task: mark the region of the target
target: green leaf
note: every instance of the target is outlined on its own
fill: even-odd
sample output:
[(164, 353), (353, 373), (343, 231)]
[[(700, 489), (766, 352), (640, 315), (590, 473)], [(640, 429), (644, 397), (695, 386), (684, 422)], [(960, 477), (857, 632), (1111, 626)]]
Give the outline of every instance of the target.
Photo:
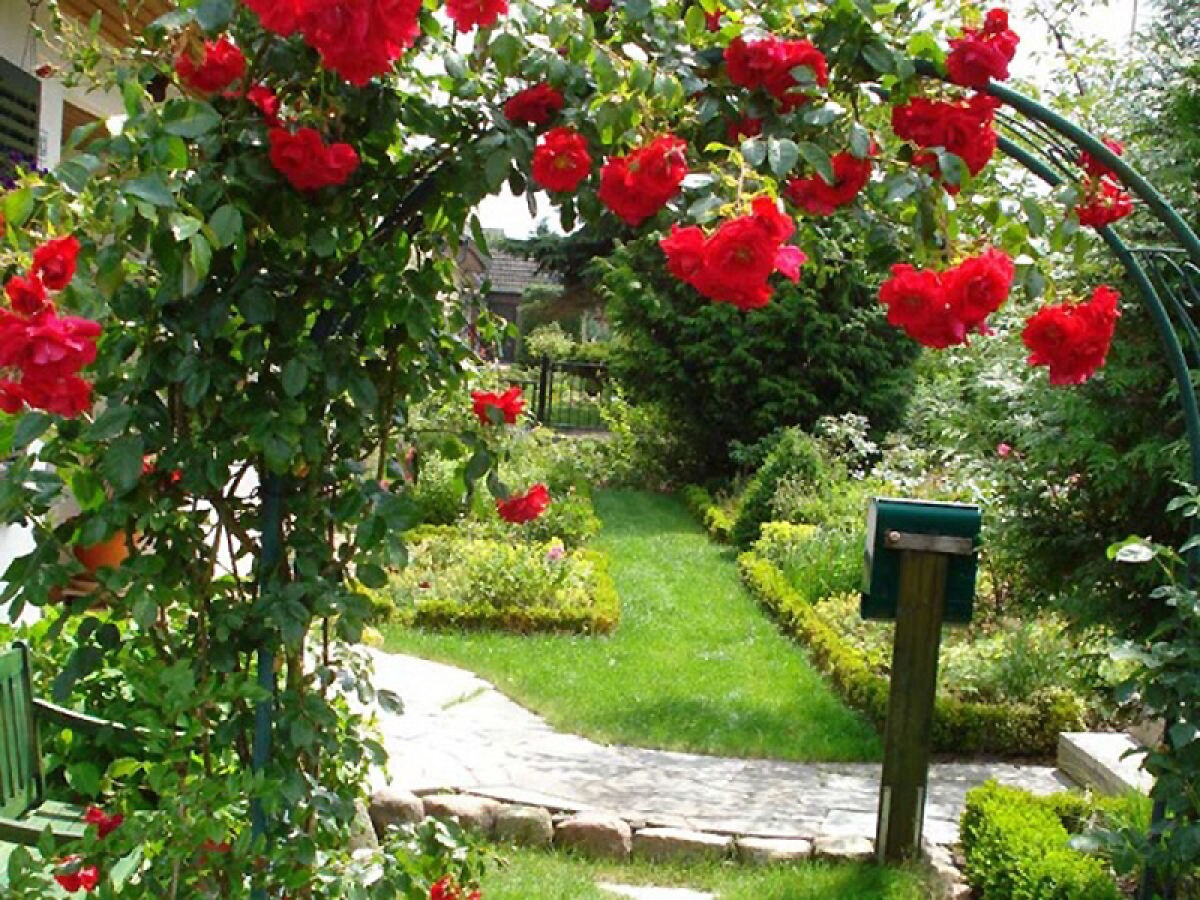
[(356, 567), (356, 579), (369, 589), (380, 589), (386, 586), (388, 582), (388, 577), (386, 571), (380, 566), (373, 564), (361, 564)]
[(143, 460), (145, 454), (143, 438), (139, 435), (126, 435), (112, 441), (100, 464), (101, 473), (119, 495), (134, 489), (141, 477)]
[(144, 629), (150, 628), (156, 623), (158, 615), (158, 607), (152, 598), (142, 594), (133, 603), (132, 612), (135, 623), (140, 627)]
[(1181, 721), (1171, 726), (1168, 732), (1172, 746), (1177, 750), (1182, 749), (1200, 737), (1200, 731), (1194, 723), (1186, 721)]
[(282, 385), (285, 394), (290, 397), (296, 397), (302, 392), (308, 380), (308, 368), (302, 360), (293, 358), (283, 368), (281, 375)]
[(491, 256), (486, 237), (480, 221), (478, 215), (472, 215), (470, 219), (470, 230), (478, 252), (487, 257)]
[(508, 76), (516, 73), (519, 60), (523, 51), (522, 43), (512, 34), (504, 32), (497, 35), (492, 41), (489, 48), (491, 58), (495, 61), (498, 71), (503, 75)]
[(141, 867), (143, 859), (143, 851), (142, 847), (137, 847), (130, 853), (116, 862), (109, 870), (109, 878), (114, 890), (118, 895), (124, 889), (128, 881)]
[(249, 290), (240, 298), (239, 307), (247, 322), (252, 325), (262, 325), (273, 321), (275, 317), (275, 298), (264, 289), (255, 287)]
[(783, 178), (795, 165), (799, 157), (799, 149), (795, 142), (789, 139), (772, 139), (767, 141), (767, 158), (772, 173), (778, 178)]
[(127, 77), (121, 83), (121, 93), (125, 111), (130, 118), (138, 116), (141, 112), (146, 95), (141, 83), (136, 77)]
[(187, 146), (183, 139), (175, 135), (162, 135), (153, 143), (153, 155), (156, 161), (164, 168), (173, 171), (187, 168), (189, 164), (189, 156)]
[(469, 483), (474, 483), (486, 474), (491, 468), (494, 461), (491, 453), (485, 447), (480, 447), (468, 462), (465, 468), (464, 475)]
[(917, 31), (910, 38), (907, 45), (907, 50), (910, 56), (930, 61), (941, 67), (944, 63), (945, 53), (935, 37), (929, 31)]
[(84, 761), (69, 764), (66, 771), (66, 779), (71, 788), (77, 793), (87, 797), (96, 797), (100, 793), (101, 775), (99, 768), (93, 763)]
[(641, 21), (649, 16), (651, 11), (651, 5), (650, 0), (626, 0), (623, 9), (626, 16), (631, 22)]
[(862, 55), (865, 61), (877, 72), (883, 74), (894, 72), (896, 68), (896, 61), (893, 52), (881, 43), (872, 42), (862, 47)]
[(965, 163), (959, 156), (941, 148), (934, 148), (938, 160), (939, 170), (942, 180), (946, 183), (953, 186), (959, 186), (968, 178), (969, 172)]
[(241, 211), (235, 206), (231, 204), (225, 204), (213, 212), (208, 224), (213, 233), (218, 248), (224, 248), (234, 245), (242, 235), (245, 228)]
[(125, 432), (133, 415), (133, 409), (120, 403), (115, 403), (105, 408), (89, 427), (86, 432), (86, 436), (89, 441), (105, 441), (113, 439)]
[[(212, 254), (212, 247), (202, 233), (198, 233), (191, 236), (189, 240), (189, 255), (184, 267), (185, 281), (183, 292), (186, 295), (195, 291), (207, 276), (211, 268)], [(194, 279), (194, 284), (187, 283), (190, 279)]]
[(802, 142), (797, 145), (799, 155), (829, 184), (833, 184), (835, 177), (831, 158), (827, 152), (820, 146), (810, 142)]
[(1035, 236), (1039, 236), (1044, 233), (1046, 225), (1046, 218), (1040, 204), (1035, 198), (1027, 197), (1022, 200), (1022, 207), (1025, 212), (1030, 233)]
[(206, 32), (213, 34), (224, 29), (229, 23), (234, 11), (234, 0), (201, 0), (196, 10), (196, 20)]
[(172, 234), (176, 241), (184, 241), (199, 233), (203, 225), (200, 220), (192, 216), (176, 212), (169, 215), (169, 224)]
[(34, 197), (30, 188), (23, 188), (5, 194), (3, 206), (5, 219), (9, 228), (19, 228), (28, 220), (34, 209)]
[(133, 180), (124, 185), (123, 192), (127, 195), (159, 207), (174, 208), (176, 204), (175, 198), (162, 175), (153, 173)]
[(851, 125), (849, 131), (849, 148), (852, 155), (857, 159), (865, 159), (870, 155), (871, 137), (869, 130), (856, 120)]
[(364, 373), (357, 372), (348, 377), (348, 390), (355, 405), (362, 409), (374, 412), (378, 404), (378, 394), (375, 385)]
[(740, 149), (743, 157), (747, 164), (753, 167), (758, 167), (765, 161), (767, 149), (765, 142), (756, 138), (752, 138), (742, 142)]
[(685, 15), (684, 20), (685, 29), (688, 37), (694, 40), (703, 34), (707, 30), (707, 25), (704, 11), (699, 4), (694, 4), (689, 6)]
[(84, 511), (92, 511), (98, 509), (107, 502), (103, 481), (96, 472), (90, 469), (76, 469), (70, 473), (68, 480), (72, 494)]
[(221, 117), (211, 105), (198, 101), (174, 101), (166, 107), (163, 118), (163, 128), (169, 134), (183, 138), (192, 139), (202, 136), (220, 125), (222, 121)]
[(498, 189), (505, 179), (512, 159), (511, 152), (507, 147), (499, 148), (488, 155), (484, 162), (484, 171), (485, 181), (488, 187), (493, 190)]
[(12, 437), (11, 451), (18, 452), (25, 449), (31, 443), (42, 435), (48, 428), (52, 421), (50, 416), (41, 412), (27, 412), (18, 421)]

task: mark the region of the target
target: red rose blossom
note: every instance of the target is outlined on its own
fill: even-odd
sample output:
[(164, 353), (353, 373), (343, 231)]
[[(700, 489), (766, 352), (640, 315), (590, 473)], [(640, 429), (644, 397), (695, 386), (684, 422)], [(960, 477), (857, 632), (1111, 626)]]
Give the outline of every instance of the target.
[(42, 282), (46, 288), (52, 291), (63, 290), (75, 275), (77, 258), (80, 248), (80, 242), (73, 236), (70, 235), (50, 240), (34, 250), (31, 274)]
[(547, 132), (538, 143), (532, 158), (532, 172), (535, 183), (552, 192), (573, 192), (590, 173), (591, 161), (586, 139), (576, 131), (568, 128), (554, 128)]
[(314, 128), (304, 127), (293, 133), (281, 128), (271, 128), (268, 133), (270, 162), (299, 191), (314, 191), (324, 187), (344, 184), (358, 167), (359, 159), (353, 147), (344, 143), (327, 144)]
[[(521, 388), (514, 386), (502, 393), (472, 391), (473, 411), (483, 425), (497, 424), (501, 421), (508, 424), (515, 424), (525, 405)], [(494, 418), (491, 410), (496, 410), (498, 415)]]
[(459, 30), (465, 32), (475, 27), (486, 28), (492, 26), (508, 9), (507, 0), (447, 0), (446, 13), (452, 19)]
[(1020, 39), (1008, 26), (1008, 16), (1004, 10), (995, 9), (988, 12), (983, 29), (964, 28), (962, 37), (950, 40), (951, 50), (946, 59), (947, 70), (951, 80), (956, 84), (981, 89), (987, 86), (988, 80), (1004, 81), (1009, 77), (1008, 66), (1014, 57)]
[(94, 806), (89, 806), (86, 811), (84, 817), (84, 822), (96, 826), (98, 837), (103, 839), (118, 828), (123, 822), (122, 814), (107, 815), (101, 808)]
[(726, 127), (726, 134), (727, 142), (731, 145), (738, 144), (742, 141), (760, 135), (762, 131), (763, 119), (744, 115), (739, 118), (728, 123)]
[(832, 157), (834, 184), (829, 184), (818, 174), (800, 178), (793, 178), (786, 184), (786, 195), (790, 201), (813, 215), (826, 216), (854, 200), (869, 181), (872, 168), (870, 159), (858, 159), (848, 152), (839, 152)]
[[(1114, 172), (1084, 149), (1079, 155), (1078, 163), (1085, 172), (1094, 179), (1109, 178), (1115, 181), (1119, 180)], [(1121, 142), (1110, 138), (1103, 138), (1102, 142), (1115, 156), (1123, 156), (1125, 147)]]
[(35, 375), (26, 375), (19, 386), (23, 401), (31, 408), (45, 411), (68, 418), (75, 418), (92, 408), (92, 387), (88, 382), (77, 376), (39, 378)]
[[(977, 94), (965, 101), (934, 101), (919, 97), (892, 109), (892, 126), (896, 135), (923, 148), (941, 147), (961, 158), (972, 176), (976, 175), (987, 165), (997, 147), (997, 137), (993, 126), (994, 114), (998, 101), (985, 94)], [(913, 156), (913, 164), (930, 170), (938, 179), (942, 178), (937, 158), (932, 152), (920, 152)], [(952, 192), (957, 192), (957, 185), (945, 185)]]
[(783, 40), (770, 35), (763, 39), (747, 41), (739, 35), (731, 41), (724, 54), (729, 78), (733, 83), (751, 90), (761, 88), (780, 102), (781, 109), (786, 112), (806, 102), (811, 98), (801, 90), (796, 90), (798, 83), (792, 73), (793, 69), (803, 66), (811, 71), (817, 85), (824, 87), (828, 82), (828, 65), (825, 56), (808, 40)]
[(266, 85), (257, 84), (248, 91), (246, 96), (249, 101), (263, 116), (268, 125), (272, 127), (282, 127), (282, 122), (279, 117), (280, 105), (280, 100), (274, 91)]
[(299, 25), (299, 13), (297, 0), (244, 0), (247, 6), (256, 13), (263, 28), (267, 30), (285, 37), (297, 32)]
[(600, 14), (608, 11), (612, 5), (612, 0), (586, 0), (586, 4), (590, 12)]
[(538, 519), (550, 505), (551, 499), (548, 489), (544, 484), (539, 483), (534, 485), (524, 494), (511, 496), (505, 500), (496, 500), (497, 512), (504, 520), (514, 524), (522, 524)]
[(724, 221), (711, 237), (706, 237), (701, 229), (695, 226), (685, 228), (673, 227), (669, 236), (660, 241), (671, 274), (715, 302), (728, 303), (742, 310), (761, 308), (769, 302), (773, 292), (767, 278), (777, 271), (794, 280), (798, 280), (800, 267), (806, 259), (798, 247), (784, 244), (795, 228), (792, 220), (781, 213), (773, 200), (761, 196), (753, 202), (751, 214)]
[(1120, 313), (1118, 309), (1119, 293), (1107, 285), (1096, 287), (1090, 300), (1084, 303), (1065, 303), (1043, 307), (1028, 320), (1022, 333), (1022, 340), (1031, 352), (1027, 361), (1031, 366), (1048, 366), (1051, 385), (1070, 385), (1083, 383), (1104, 365)]
[(185, 49), (175, 58), (175, 70), (184, 84), (196, 91), (207, 94), (216, 93), (224, 90), (245, 74), (246, 61), (242, 51), (226, 36), (214, 41), (208, 40), (204, 42), (201, 56), (198, 63), (189, 50)]
[(716, 32), (720, 30), (721, 26), (721, 19), (723, 14), (723, 10), (719, 8), (711, 12), (704, 12), (707, 32)]
[(363, 86), (373, 78), (391, 70), (396, 60), (414, 43), (420, 32), (419, 24), (420, 0), (295, 0), (296, 25), (309, 45), (318, 51), (323, 65), (354, 85)]
[(918, 270), (908, 264), (897, 264), (892, 267), (890, 278), (880, 287), (879, 299), (887, 308), (887, 319), (889, 323), (904, 330), (910, 337), (927, 347), (940, 349), (962, 343), (965, 337), (965, 328), (950, 312), (940, 275), (932, 270)]
[(637, 226), (660, 210), (677, 192), (688, 171), (686, 156), (687, 144), (682, 139), (669, 135), (656, 138), (644, 147), (635, 150), (626, 156), (609, 158), (602, 167), (597, 197), (616, 215), (631, 226)]
[(73, 893), (80, 891), (91, 892), (99, 882), (99, 870), (97, 866), (93, 865), (84, 866), (80, 857), (74, 854), (62, 860), (59, 864), (62, 870), (54, 875), (55, 880), (66, 892)]
[(548, 83), (543, 82), (520, 91), (505, 102), (503, 110), (506, 119), (511, 122), (540, 126), (546, 125), (564, 107), (564, 96)]
[(19, 368), (27, 377), (32, 375), (43, 379), (73, 375), (94, 360), (96, 355), (95, 340), (102, 330), (98, 323), (77, 317), (61, 317), (48, 307), (26, 321), (0, 311), (0, 368)]
[(45, 306), (47, 297), (44, 285), (35, 275), (25, 277), (13, 275), (5, 284), (5, 291), (14, 311), (22, 315), (29, 316), (36, 314)]
[(1075, 211), (1081, 225), (1099, 229), (1105, 227), (1130, 215), (1133, 211), (1132, 197), (1117, 184), (1106, 177), (1084, 181), (1085, 193), (1084, 200), (1076, 206)]
[(986, 318), (1001, 307), (1008, 297), (1015, 272), (1014, 264), (1008, 254), (995, 248), (990, 248), (976, 257), (969, 258), (942, 274), (942, 284), (951, 313), (962, 325), (964, 333), (986, 330)]

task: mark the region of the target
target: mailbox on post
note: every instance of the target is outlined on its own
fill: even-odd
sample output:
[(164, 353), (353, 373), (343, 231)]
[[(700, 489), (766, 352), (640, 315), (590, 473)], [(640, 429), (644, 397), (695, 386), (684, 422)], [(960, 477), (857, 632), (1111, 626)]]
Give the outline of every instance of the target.
[(977, 565), (976, 544), (982, 527), (979, 507), (962, 504), (877, 498), (871, 500), (868, 514), (862, 618), (894, 619), (896, 623), (875, 849), (881, 860), (894, 862), (919, 856), (926, 798), (941, 627), (945, 621), (964, 623), (971, 619)]
[(945, 553), (949, 556), (946, 577), (946, 594), (942, 622), (954, 624), (967, 624), (972, 618), (977, 565), (975, 545), (981, 531), (981, 515), (979, 507), (965, 504), (883, 498), (871, 498), (868, 510), (864, 581), (861, 609), (862, 619), (896, 620), (898, 609), (902, 552), (906, 549)]

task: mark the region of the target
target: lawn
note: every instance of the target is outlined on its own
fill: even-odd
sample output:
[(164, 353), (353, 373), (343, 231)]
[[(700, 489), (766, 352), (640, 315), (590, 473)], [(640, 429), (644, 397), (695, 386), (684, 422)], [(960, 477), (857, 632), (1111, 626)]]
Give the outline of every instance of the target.
[(731, 756), (816, 761), (878, 760), (881, 755), (879, 736), (867, 722), (840, 702), (794, 643), (783, 637), (741, 585), (731, 551), (710, 542), (677, 498), (638, 491), (600, 491), (594, 500), (604, 526), (596, 544), (610, 556), (610, 568), (622, 600), (622, 621), (613, 635), (604, 638), (563, 635), (521, 636), (495, 632), (437, 633), (393, 627), (386, 631), (386, 649), (458, 664), (488, 678), (513, 698), (544, 715), (554, 726), (602, 741)]
[(839, 865), (808, 863), (761, 868), (712, 863), (683, 866), (666, 864), (594, 862), (563, 854), (523, 850), (504, 850), (506, 865), (490, 870), (480, 885), (485, 900), (614, 900), (615, 895), (596, 888), (597, 881), (664, 887), (684, 887), (715, 893), (720, 900), (921, 900), (930, 894), (922, 877), (912, 870), (882, 868), (872, 865)]

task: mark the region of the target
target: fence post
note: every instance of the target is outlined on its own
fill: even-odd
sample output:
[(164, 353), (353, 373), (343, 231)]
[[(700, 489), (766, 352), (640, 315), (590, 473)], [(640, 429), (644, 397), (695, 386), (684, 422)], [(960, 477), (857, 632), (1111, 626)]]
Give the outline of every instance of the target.
[(543, 355), (541, 360), (536, 415), (538, 422), (543, 425), (547, 424), (548, 397), (551, 389), (551, 361), (548, 355)]

